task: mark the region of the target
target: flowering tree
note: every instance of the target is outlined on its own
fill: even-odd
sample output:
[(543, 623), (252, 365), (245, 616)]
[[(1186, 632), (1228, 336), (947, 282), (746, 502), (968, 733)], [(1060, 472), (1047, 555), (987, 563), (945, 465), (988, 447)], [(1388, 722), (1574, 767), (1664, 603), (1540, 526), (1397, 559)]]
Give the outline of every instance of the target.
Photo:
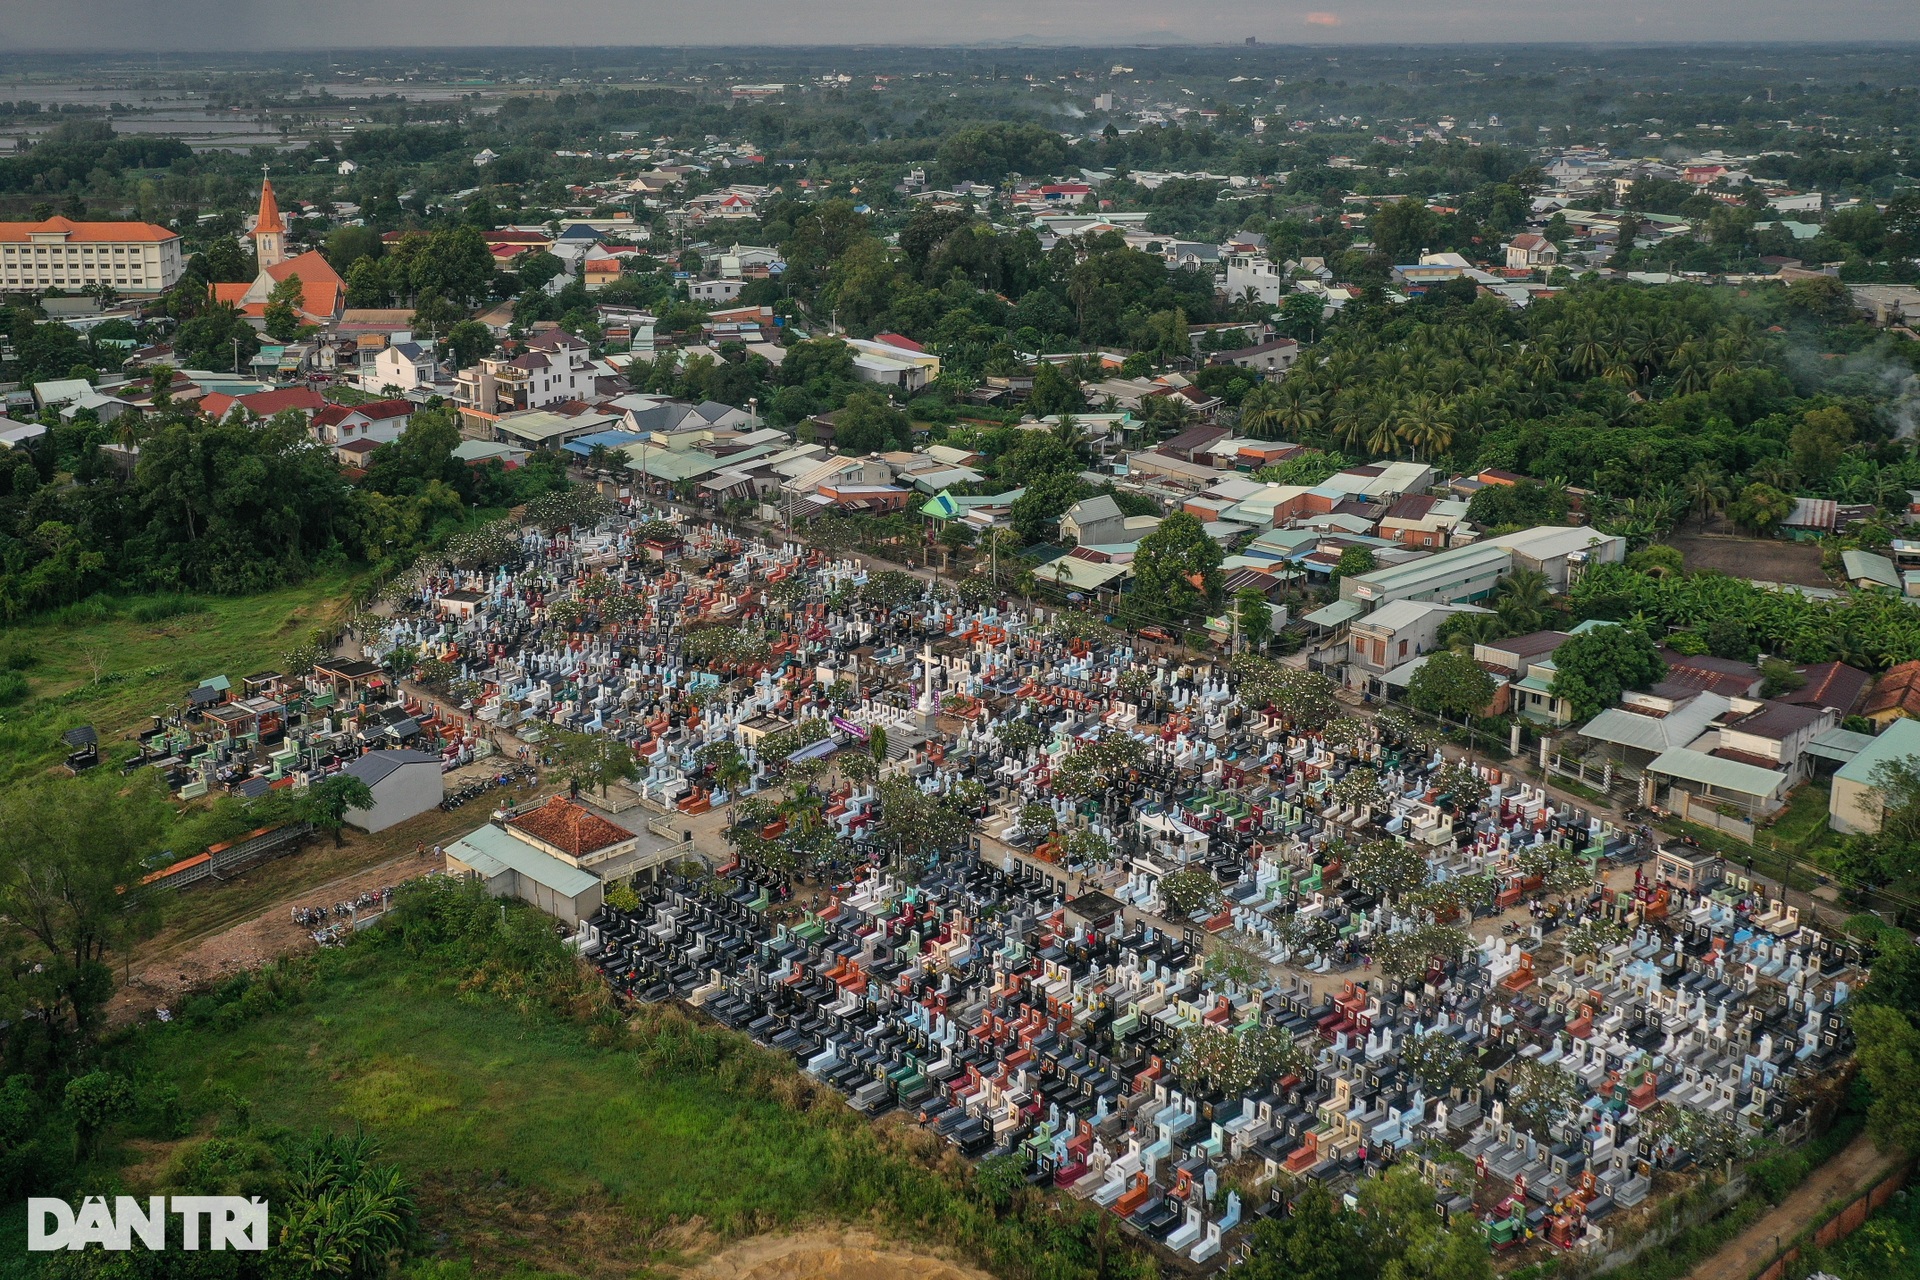
[(1182, 1080), (1227, 1097), (1242, 1095), (1256, 1085), (1286, 1074), (1304, 1074), (1311, 1063), (1306, 1053), (1296, 1045), (1290, 1032), (1260, 1025), (1240, 1033), (1202, 1023), (1183, 1030), (1174, 1062), (1175, 1070)]

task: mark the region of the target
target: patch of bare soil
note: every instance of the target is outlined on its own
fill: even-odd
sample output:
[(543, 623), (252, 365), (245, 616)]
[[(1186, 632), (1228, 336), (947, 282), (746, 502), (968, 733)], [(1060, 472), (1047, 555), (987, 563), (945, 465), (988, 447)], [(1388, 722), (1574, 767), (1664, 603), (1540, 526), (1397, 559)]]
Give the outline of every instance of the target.
[(292, 907), (330, 907), (437, 868), (434, 860), (408, 856), (348, 875), (311, 889), (294, 891), (253, 918), (172, 953), (156, 957), (137, 967), (132, 977), (118, 989), (106, 1008), (109, 1026), (122, 1026), (152, 1014), (157, 1007), (172, 1007), (186, 993), (263, 966), (282, 956), (316, 949), (311, 929), (293, 922)]
[(1712, 570), (1743, 579), (1830, 588), (1833, 584), (1822, 569), (1819, 547), (1810, 543), (1797, 543), (1780, 539), (1751, 537), (1735, 532), (1732, 526), (1723, 522), (1705, 531), (1675, 532), (1666, 542), (1681, 552), (1686, 571)]
[(690, 1280), (991, 1280), (983, 1271), (927, 1253), (907, 1249), (856, 1228), (757, 1237), (728, 1248), (687, 1273)]

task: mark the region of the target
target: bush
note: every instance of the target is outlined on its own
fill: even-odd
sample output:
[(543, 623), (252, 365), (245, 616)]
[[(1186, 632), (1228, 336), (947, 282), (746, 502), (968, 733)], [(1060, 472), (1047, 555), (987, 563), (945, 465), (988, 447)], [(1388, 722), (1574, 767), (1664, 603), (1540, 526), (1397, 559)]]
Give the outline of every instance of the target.
[(152, 623), (183, 615), (205, 612), (208, 605), (195, 597), (181, 593), (168, 593), (136, 599), (128, 606), (127, 615), (131, 620), (143, 623)]
[(0, 707), (9, 706), (19, 703), (27, 697), (28, 683), (26, 678), (19, 670), (7, 669), (0, 669)]

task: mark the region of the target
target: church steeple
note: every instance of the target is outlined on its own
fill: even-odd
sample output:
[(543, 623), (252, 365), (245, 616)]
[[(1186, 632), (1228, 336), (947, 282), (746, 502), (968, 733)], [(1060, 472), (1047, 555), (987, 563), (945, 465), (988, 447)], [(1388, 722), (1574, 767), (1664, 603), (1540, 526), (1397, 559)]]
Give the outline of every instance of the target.
[(263, 269), (284, 261), (284, 225), (270, 181), (263, 172), (263, 182), (258, 215), (251, 234), (255, 243), (259, 268)]

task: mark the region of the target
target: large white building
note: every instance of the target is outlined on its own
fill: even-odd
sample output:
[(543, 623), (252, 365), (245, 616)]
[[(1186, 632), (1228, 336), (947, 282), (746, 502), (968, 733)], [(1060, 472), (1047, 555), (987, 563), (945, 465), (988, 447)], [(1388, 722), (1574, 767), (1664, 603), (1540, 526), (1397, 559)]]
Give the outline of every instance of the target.
[(158, 225), (138, 222), (78, 222), (56, 216), (43, 222), (0, 222), (0, 290), (30, 292), (56, 287), (72, 292), (90, 285), (108, 286), (125, 293), (158, 293), (171, 287), (185, 271), (179, 234)]

